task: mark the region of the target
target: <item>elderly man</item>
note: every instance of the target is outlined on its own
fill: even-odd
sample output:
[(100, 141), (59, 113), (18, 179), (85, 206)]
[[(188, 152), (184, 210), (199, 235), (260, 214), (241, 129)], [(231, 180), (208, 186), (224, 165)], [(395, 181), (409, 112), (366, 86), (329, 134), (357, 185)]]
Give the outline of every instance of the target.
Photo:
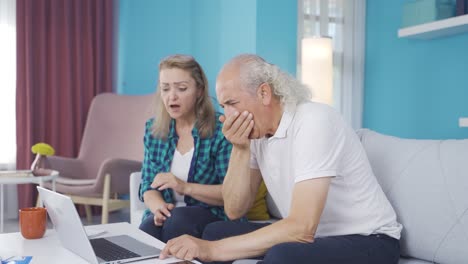
[(251, 206), (262, 179), (265, 183), (283, 218), (272, 224), (259, 224), (237, 221), (212, 223), (205, 228), (203, 240), (187, 236), (182, 236), (169, 241), (163, 251), (161, 258), (171, 255), (188, 260), (197, 258), (203, 261), (230, 261), (243, 258), (263, 258), (262, 263), (287, 263), (342, 264), (364, 263), (397, 264), (399, 259), (399, 240), (402, 227), (396, 220), (395, 213), (373, 174), (365, 152), (353, 130), (346, 124), (340, 115), (329, 106), (309, 101), (310, 95), (307, 88), (275, 66), (255, 55), (246, 54), (235, 57), (223, 67), (217, 79), (216, 90), (218, 99), (225, 112), (223, 131), (225, 136), (233, 145), (228, 171), (222, 189), (226, 213), (230, 219), (240, 219)]

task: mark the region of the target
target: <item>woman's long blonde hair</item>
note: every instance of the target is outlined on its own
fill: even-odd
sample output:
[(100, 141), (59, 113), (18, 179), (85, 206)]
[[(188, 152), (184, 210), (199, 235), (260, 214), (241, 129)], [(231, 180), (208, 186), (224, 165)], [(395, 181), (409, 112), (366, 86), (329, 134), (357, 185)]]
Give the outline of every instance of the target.
[[(186, 55), (172, 55), (163, 59), (159, 64), (159, 73), (164, 69), (171, 69), (175, 68), (187, 71), (195, 81), (197, 89), (201, 89), (202, 91), (201, 95), (197, 98), (195, 105), (196, 122), (195, 125), (199, 131), (199, 135), (203, 138), (211, 137), (215, 129), (215, 112), (209, 95), (207, 78), (202, 68), (196, 60), (192, 56)], [(158, 80), (157, 91), (155, 97), (156, 111), (153, 126), (153, 136), (163, 139), (166, 139), (169, 133), (171, 118), (166, 110), (161, 98), (161, 88)]]

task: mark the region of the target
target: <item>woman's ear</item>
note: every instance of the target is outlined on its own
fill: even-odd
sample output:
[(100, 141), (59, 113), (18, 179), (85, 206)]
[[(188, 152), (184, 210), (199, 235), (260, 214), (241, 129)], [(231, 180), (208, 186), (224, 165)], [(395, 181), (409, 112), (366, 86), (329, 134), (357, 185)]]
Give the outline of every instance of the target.
[(273, 95), (271, 86), (267, 83), (263, 83), (258, 87), (257, 91), (257, 95), (258, 97), (261, 101), (264, 106), (270, 105)]

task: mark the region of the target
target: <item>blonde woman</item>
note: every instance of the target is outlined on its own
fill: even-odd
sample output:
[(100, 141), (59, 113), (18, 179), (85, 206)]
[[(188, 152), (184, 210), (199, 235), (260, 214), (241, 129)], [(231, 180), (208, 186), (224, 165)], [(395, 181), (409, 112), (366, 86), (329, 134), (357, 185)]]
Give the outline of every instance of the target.
[(189, 234), (196, 237), (201, 237), (204, 228), (208, 223), (228, 219), (224, 213), (221, 186), (227, 170), (232, 146), (222, 134), (222, 125), (219, 121), (220, 114), (215, 112), (208, 93), (208, 83), (204, 72), (199, 64), (193, 57), (185, 55), (173, 55), (162, 60), (159, 65), (159, 79), (156, 97), (156, 116), (147, 122), (144, 139), (145, 155), (142, 170), (142, 182), (140, 186), (140, 198), (148, 208), (144, 214), (140, 229), (164, 242), (184, 234)]

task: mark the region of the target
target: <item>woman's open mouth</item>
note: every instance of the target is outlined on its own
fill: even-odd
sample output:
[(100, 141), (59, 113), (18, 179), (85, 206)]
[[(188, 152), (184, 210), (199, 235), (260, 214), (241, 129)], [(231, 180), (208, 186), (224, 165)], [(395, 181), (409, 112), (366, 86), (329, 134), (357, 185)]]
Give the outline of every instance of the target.
[(170, 109), (176, 111), (180, 109), (180, 105), (178, 104), (170, 104), (169, 107)]

